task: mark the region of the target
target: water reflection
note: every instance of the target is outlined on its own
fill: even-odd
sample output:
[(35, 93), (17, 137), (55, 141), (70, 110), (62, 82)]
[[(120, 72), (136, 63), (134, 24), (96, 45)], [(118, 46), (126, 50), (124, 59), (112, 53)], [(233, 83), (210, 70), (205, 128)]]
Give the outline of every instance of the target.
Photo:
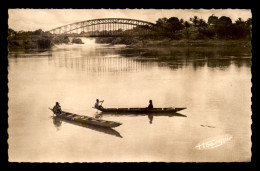
[(118, 116), (116, 117), (125, 116), (133, 117), (138, 116), (146, 116), (147, 114), (149, 121), (149, 123), (152, 124), (154, 117), (164, 116), (171, 117), (177, 116), (178, 117), (186, 117), (188, 116), (178, 113), (164, 113), (148, 114), (144, 113), (140, 114), (136, 113), (112, 113), (102, 112), (98, 114), (94, 117), (98, 118), (102, 118), (104, 116)]
[(9, 57), (17, 59), (22, 57), (27, 58), (33, 58), (48, 57), (48, 61), (49, 65), (54, 65), (58, 67), (64, 67), (67, 69), (73, 69), (91, 72), (123, 72), (149, 70), (153, 67), (165, 67), (174, 70), (190, 65), (195, 69), (206, 66), (210, 68), (217, 68), (226, 69), (232, 64), (236, 65), (238, 68), (244, 66), (251, 67), (251, 51), (249, 48), (225, 47), (220, 48), (208, 47), (182, 47), (160, 48), (151, 48), (143, 49), (122, 47), (108, 46), (74, 46), (66, 45), (63, 47), (47, 51), (30, 53), (19, 52), (9, 53)]
[[(187, 63), (195, 63), (194, 67), (199, 66), (203, 66), (208, 63), (208, 67), (213, 67), (213, 68), (217, 67), (226, 66), (230, 66), (232, 60), (233, 61), (237, 61), (240, 63), (250, 63), (251, 53), (250, 49), (248, 48), (232, 47), (217, 47), (219, 48), (211, 47), (182, 47), (178, 48), (172, 48), (167, 51), (168, 50), (158, 49), (152, 51), (157, 51), (156, 53), (160, 54), (163, 53), (165, 57), (161, 58), (164, 60), (168, 57), (168, 60), (174, 59), (178, 61), (184, 61)], [(216, 63), (215, 66), (211, 64)]]
[(149, 122), (151, 125), (153, 120), (153, 115), (152, 114), (148, 114)]
[(135, 59), (137, 58), (126, 58), (119, 56), (114, 55), (110, 55), (108, 56), (90, 56), (78, 58), (54, 58), (50, 60), (50, 64), (54, 64), (56, 66), (60, 67), (64, 67), (67, 69), (73, 69), (85, 71), (90, 72), (120, 72), (124, 72), (135, 71), (146, 70), (152, 67), (153, 66), (155, 66), (155, 62), (148, 62), (142, 63)]
[(53, 119), (53, 124), (57, 127), (58, 131), (62, 124), (62, 121), (66, 123), (69, 123), (74, 125), (79, 126), (90, 129), (96, 131), (101, 132), (106, 134), (111, 135), (118, 137), (123, 138), (120, 134), (120, 133), (115, 130), (111, 128), (107, 128), (98, 126), (90, 125), (88, 123), (88, 125), (76, 122), (69, 120), (68, 120), (54, 116)]
[(8, 57), (13, 58), (33, 58), (37, 57), (35, 58), (44, 57), (51, 57), (52, 55), (52, 51), (50, 50), (38, 50), (34, 51), (22, 51), (10, 52), (8, 53)]
[(210, 68), (216, 68), (227, 69), (232, 63), (238, 67), (246, 66), (247, 67), (251, 67), (251, 53), (248, 49), (238, 48), (228, 49), (224, 48), (220, 49), (210, 48), (173, 48), (162, 48), (144, 49), (122, 48), (104, 48), (92, 47), (86, 49), (72, 48), (73, 51), (64, 50), (60, 49), (52, 52), (52, 58), (50, 58), (49, 64), (61, 67), (92, 72), (124, 72), (148, 70), (153, 67), (166, 67), (175, 70), (190, 65), (195, 69), (206, 66)]

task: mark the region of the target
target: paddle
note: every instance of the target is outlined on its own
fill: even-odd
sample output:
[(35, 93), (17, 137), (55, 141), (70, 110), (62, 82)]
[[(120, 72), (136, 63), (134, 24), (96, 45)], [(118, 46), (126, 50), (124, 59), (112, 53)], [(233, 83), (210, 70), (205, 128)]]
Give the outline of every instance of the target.
[(49, 108), (53, 113), (53, 117), (54, 115), (53, 109), (49, 107)]
[(104, 101), (105, 100), (101, 101), (101, 107), (102, 105)]

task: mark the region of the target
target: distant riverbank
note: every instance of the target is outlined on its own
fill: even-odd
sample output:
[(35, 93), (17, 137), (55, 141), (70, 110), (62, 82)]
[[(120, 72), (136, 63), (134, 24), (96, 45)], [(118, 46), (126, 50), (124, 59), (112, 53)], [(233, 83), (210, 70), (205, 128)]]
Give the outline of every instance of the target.
[(116, 38), (97, 38), (96, 41), (98, 43), (104, 43), (112, 45), (121, 44), (127, 45), (128, 47), (139, 48), (144, 48), (165, 47), (234, 47), (251, 48), (251, 40), (244, 39), (236, 40), (215, 39), (195, 40), (191, 40), (183, 39), (179, 40), (163, 39), (160, 40), (148, 39), (139, 40), (134, 38), (123, 37), (120, 37)]
[[(222, 48), (220, 49), (227, 48), (238, 48), (247, 49), (249, 52), (251, 49), (251, 41), (249, 40), (168, 40), (164, 39), (166, 40), (147, 40), (137, 41), (129, 43), (124, 43), (120, 42), (114, 43), (102, 42), (105, 44), (116, 45), (123, 44), (130, 48), (144, 48), (148, 49), (153, 48), (211, 48), (209, 49), (216, 48)], [(48, 50), (52, 48), (54, 46), (60, 44), (84, 44), (80, 38), (76, 38), (71, 41), (71, 42), (63, 40), (54, 43), (52, 40), (48, 39), (44, 38), (46, 39), (40, 39), (37, 41), (33, 41), (29, 43), (25, 43), (27, 42), (22, 40), (16, 41), (16, 45), (9, 44), (9, 51), (12, 52), (21, 50), (30, 51), (35, 51)], [(95, 41), (99, 44), (100, 42)]]
[(74, 38), (71, 40), (67, 37), (53, 37), (49, 32), (45, 32), (40, 29), (33, 32), (27, 31), (29, 32), (22, 32), (24, 31), (18, 32), (13, 31), (15, 30), (9, 29), (8, 32), (8, 49), (10, 52), (23, 50), (26, 51), (39, 51), (51, 49), (54, 45), (61, 44), (67, 44), (71, 43), (80, 44), (84, 44), (80, 38)]
[(249, 40), (142, 40), (144, 41), (139, 41), (135, 43), (129, 45), (129, 46), (134, 47), (240, 47), (251, 48), (251, 41)]
[[(169, 38), (157, 37), (136, 37), (126, 36), (124, 37), (99, 37), (95, 38), (95, 42), (98, 43), (110, 44), (111, 45), (123, 44), (133, 48), (145, 48), (168, 47), (204, 47), (219, 48), (217, 47), (226, 48), (241, 48), (251, 50), (251, 43), (250, 39), (215, 39), (217, 38), (211, 39), (186, 39), (174, 40)], [(74, 38), (70, 40), (68, 37), (56, 37), (54, 38), (49, 34), (40, 30), (31, 33), (29, 32), (25, 32), (19, 33), (11, 32), (8, 38), (8, 49), (10, 52), (20, 50), (30, 51), (45, 50), (51, 49), (54, 45), (61, 44), (69, 44), (73, 43), (80, 44), (85, 44), (80, 38)]]

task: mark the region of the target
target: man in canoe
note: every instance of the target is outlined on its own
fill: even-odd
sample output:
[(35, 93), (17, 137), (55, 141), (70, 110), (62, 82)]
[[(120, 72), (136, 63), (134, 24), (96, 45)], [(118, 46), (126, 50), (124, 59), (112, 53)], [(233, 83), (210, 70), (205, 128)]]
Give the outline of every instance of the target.
[[(102, 103), (105, 101), (103, 100), (104, 101), (99, 101), (99, 99), (96, 99), (95, 108), (100, 109), (101, 108), (102, 109), (103, 108)], [(101, 104), (100, 105), (100, 103), (101, 103)]]
[(60, 102), (56, 102), (56, 104), (53, 108), (54, 113), (61, 113), (61, 107), (59, 103)]
[(149, 104), (148, 109), (153, 109), (153, 107), (152, 100), (149, 100)]

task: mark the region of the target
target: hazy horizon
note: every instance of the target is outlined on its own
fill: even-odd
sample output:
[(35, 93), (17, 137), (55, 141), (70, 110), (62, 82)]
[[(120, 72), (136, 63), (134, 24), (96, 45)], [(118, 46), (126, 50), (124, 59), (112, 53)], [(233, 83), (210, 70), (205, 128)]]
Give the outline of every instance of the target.
[(44, 31), (48, 31), (55, 28), (65, 25), (77, 22), (94, 19), (103, 18), (123, 18), (136, 19), (150, 22), (154, 23), (160, 18), (164, 18), (177, 17), (186, 21), (195, 16), (204, 20), (207, 22), (208, 17), (213, 14), (218, 17), (225, 16), (230, 17), (233, 22), (239, 18), (246, 20), (252, 17), (251, 10), (249, 9), (210, 9), (212, 10), (204, 9), (9, 9), (8, 12), (9, 16), (8, 21), (9, 28), (10, 28), (16, 31), (34, 31), (40, 29)]

